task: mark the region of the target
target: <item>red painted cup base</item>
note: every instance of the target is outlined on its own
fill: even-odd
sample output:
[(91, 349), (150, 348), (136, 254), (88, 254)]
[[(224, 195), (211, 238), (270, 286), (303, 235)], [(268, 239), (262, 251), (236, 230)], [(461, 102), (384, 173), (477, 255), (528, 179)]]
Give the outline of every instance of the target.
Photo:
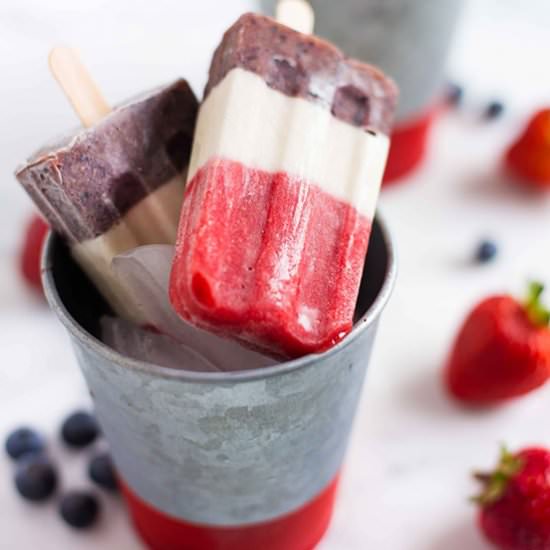
[(407, 175), (417, 167), (424, 157), (426, 150), (429, 132), (432, 125), (437, 116), (441, 111), (441, 105), (437, 104), (424, 114), (413, 120), (408, 120), (397, 125), (393, 128), (391, 136), (391, 143), (383, 183), (385, 186), (390, 185)]
[(217, 527), (188, 523), (169, 516), (157, 510), (137, 496), (122, 482), (122, 488), (133, 522), (139, 534), (151, 550), (312, 550), (321, 539), (328, 527), (332, 515), (338, 482), (338, 477), (316, 497), (301, 508), (285, 516), (263, 523), (239, 527)]

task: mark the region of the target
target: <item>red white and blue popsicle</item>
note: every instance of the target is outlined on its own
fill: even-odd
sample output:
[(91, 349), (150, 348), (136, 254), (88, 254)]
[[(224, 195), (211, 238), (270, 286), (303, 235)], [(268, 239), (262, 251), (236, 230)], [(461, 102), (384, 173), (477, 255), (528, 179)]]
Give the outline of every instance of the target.
[(368, 241), (389, 144), (388, 134), (398, 95), (392, 81), (374, 67), (346, 57), (335, 46), (316, 37), (297, 32), (263, 15), (245, 14), (226, 33), (212, 60), (205, 96), (199, 112), (171, 279), (171, 302), (181, 316), (199, 326), (278, 356), (291, 357), (325, 350), (343, 338), (350, 330)]

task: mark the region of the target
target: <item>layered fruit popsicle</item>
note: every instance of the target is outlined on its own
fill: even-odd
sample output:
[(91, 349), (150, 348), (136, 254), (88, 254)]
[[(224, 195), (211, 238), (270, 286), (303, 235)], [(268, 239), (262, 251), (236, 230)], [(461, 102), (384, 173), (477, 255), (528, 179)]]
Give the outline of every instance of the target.
[(174, 243), (192, 142), (198, 103), (186, 80), (179, 81), (146, 94), (117, 108), (94, 126), (56, 144), (42, 149), (36, 153), (16, 172), (16, 176), (52, 227), (66, 239), (75, 258), (118, 314), (138, 324), (146, 323), (135, 299), (111, 270), (111, 260), (115, 255), (143, 244)]
[(171, 278), (170, 295), (173, 306), (182, 317), (197, 325), (281, 357), (293, 357), (327, 349), (350, 331), (379, 188), (389, 147), (388, 133), (396, 104), (397, 92), (393, 83), (374, 67), (345, 57), (336, 47), (320, 39), (294, 31), (267, 17), (246, 13), (227, 31), (214, 55), (203, 100), (198, 117)]

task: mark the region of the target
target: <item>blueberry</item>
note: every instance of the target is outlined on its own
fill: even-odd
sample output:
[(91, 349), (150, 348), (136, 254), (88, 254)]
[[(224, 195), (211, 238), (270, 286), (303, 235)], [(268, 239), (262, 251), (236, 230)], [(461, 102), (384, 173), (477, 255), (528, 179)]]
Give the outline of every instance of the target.
[(447, 99), (448, 103), (455, 106), (461, 103), (462, 99), (463, 99), (464, 91), (462, 87), (455, 83), (449, 83), (447, 91)]
[(493, 241), (487, 240), (483, 240), (479, 245), (476, 254), (476, 258), (479, 262), (484, 263), (492, 261), (496, 256), (498, 252), (497, 245)]
[(15, 477), (15, 482), (16, 488), (22, 497), (28, 500), (38, 502), (48, 499), (55, 491), (57, 484), (57, 474), (52, 464), (44, 456), (36, 455), (31, 455), (22, 459), (18, 465)]
[(96, 497), (92, 494), (82, 491), (71, 491), (62, 496), (59, 507), (59, 512), (64, 521), (73, 528), (80, 529), (84, 529), (92, 526), (97, 519), (99, 512), (99, 503)]
[(35, 431), (27, 427), (23, 427), (12, 432), (8, 437), (5, 444), (6, 452), (12, 459), (17, 460), (24, 456), (24, 455), (41, 453), (45, 448), (45, 441), (43, 437)]
[(503, 113), (504, 109), (504, 104), (501, 102), (496, 100), (490, 102), (487, 106), (485, 110), (484, 115), (486, 119), (494, 119), (499, 117)]
[(99, 433), (99, 428), (94, 416), (84, 411), (78, 411), (69, 416), (63, 423), (61, 431), (62, 438), (68, 446), (78, 448), (82, 448), (92, 443), (97, 437)]
[(107, 453), (103, 453), (97, 455), (91, 460), (88, 471), (91, 479), (99, 486), (110, 491), (116, 491), (118, 487), (117, 481), (113, 464), (110, 455)]

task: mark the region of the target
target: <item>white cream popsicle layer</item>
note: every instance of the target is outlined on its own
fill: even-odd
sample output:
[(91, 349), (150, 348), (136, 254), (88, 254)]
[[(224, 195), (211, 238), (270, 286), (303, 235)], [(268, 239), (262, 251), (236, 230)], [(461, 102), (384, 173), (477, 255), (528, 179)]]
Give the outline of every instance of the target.
[(153, 244), (175, 244), (178, 221), (183, 198), (185, 178), (183, 174), (174, 178), (152, 192), (126, 212), (119, 222), (101, 235), (71, 245), (72, 254), (119, 316), (140, 325), (149, 323), (147, 316), (141, 308), (139, 296), (134, 295), (124, 281), (119, 279), (111, 267), (112, 259), (117, 255), (142, 245)]

